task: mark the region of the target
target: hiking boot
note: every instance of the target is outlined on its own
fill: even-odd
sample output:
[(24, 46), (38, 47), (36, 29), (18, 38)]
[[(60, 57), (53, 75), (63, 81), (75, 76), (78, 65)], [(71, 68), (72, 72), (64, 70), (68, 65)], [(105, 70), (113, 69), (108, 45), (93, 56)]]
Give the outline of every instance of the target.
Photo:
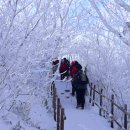
[(84, 109), (84, 107), (81, 107), (81, 109)]
[(84, 109), (84, 105), (81, 105), (81, 109)]
[(75, 96), (75, 94), (73, 93), (70, 94), (73, 96)]
[(79, 108), (80, 106), (81, 105), (77, 105), (76, 108)]

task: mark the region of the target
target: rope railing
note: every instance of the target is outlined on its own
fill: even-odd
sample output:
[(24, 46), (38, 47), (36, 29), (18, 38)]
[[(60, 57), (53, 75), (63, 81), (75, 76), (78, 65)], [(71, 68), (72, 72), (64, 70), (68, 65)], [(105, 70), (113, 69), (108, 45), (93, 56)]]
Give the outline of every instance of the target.
[[(92, 106), (96, 105), (99, 109), (99, 115), (105, 117), (106, 114), (108, 118), (109, 116), (110, 122), (110, 124), (113, 129), (114, 127), (114, 123), (116, 123), (120, 128), (124, 130), (128, 130), (128, 117), (130, 117), (130, 114), (127, 109), (127, 104), (124, 104), (124, 106), (121, 106), (115, 103), (114, 95), (112, 94), (110, 98), (107, 97), (109, 96), (103, 95), (103, 91), (104, 92), (102, 88), (98, 90), (96, 90), (96, 85), (93, 85), (92, 83), (90, 84), (89, 85), (90, 90), (89, 95), (89, 101), (92, 105)], [(53, 105), (54, 113), (54, 120), (56, 121), (57, 125), (57, 130), (64, 130), (64, 121), (66, 118), (65, 114), (64, 109), (61, 104), (60, 99), (58, 96), (57, 92), (54, 81), (51, 85), (52, 104)], [(117, 111), (121, 111), (118, 113), (122, 113), (123, 115), (123, 117), (120, 116), (122, 115), (118, 115), (118, 119), (116, 115)], [(105, 107), (104, 108), (104, 104), (110, 104), (109, 108)], [(99, 99), (98, 101), (96, 100)]]
[[(102, 112), (106, 113), (109, 117), (110, 119), (111, 127), (114, 128), (114, 122), (121, 128), (125, 130), (129, 129), (128, 128), (128, 117), (130, 117), (130, 113), (127, 110), (127, 104), (124, 104), (124, 106), (119, 106), (119, 105), (115, 103), (114, 96), (112, 93), (111, 98), (106, 97), (108, 96), (103, 95), (103, 89), (102, 89), (99, 91), (96, 90), (96, 85), (93, 85), (92, 82), (89, 86), (90, 88), (89, 97), (89, 101), (92, 105), (92, 106), (96, 105), (99, 109), (99, 115), (102, 116), (103, 116)], [(123, 124), (116, 119), (115, 114), (115, 113), (118, 109), (119, 110), (123, 113)], [(103, 103), (105, 99), (108, 102), (106, 103), (110, 103), (110, 110), (107, 110), (107, 109), (103, 107)], [(98, 98), (99, 98), (99, 102), (95, 100)], [(99, 96), (97, 97), (96, 98), (96, 93)], [(122, 118), (121, 116), (120, 118)]]
[(54, 119), (57, 123), (57, 130), (64, 130), (64, 120), (66, 120), (65, 111), (61, 104), (60, 99), (57, 95), (56, 87), (55, 86), (54, 81), (51, 85), (51, 90), (52, 100), (52, 104), (54, 111)]

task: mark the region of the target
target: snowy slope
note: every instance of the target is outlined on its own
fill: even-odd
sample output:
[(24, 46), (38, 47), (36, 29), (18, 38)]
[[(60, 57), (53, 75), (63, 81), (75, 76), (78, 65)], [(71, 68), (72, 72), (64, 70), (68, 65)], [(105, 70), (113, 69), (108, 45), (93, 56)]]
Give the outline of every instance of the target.
[[(44, 105), (40, 103), (38, 98), (33, 96), (30, 98), (32, 98), (30, 106), (31, 107), (30, 110), (29, 114), (27, 119), (22, 117), (23, 116), (19, 116), (22, 115), (22, 111), (19, 110), (18, 113), (15, 111), (4, 111), (4, 112), (0, 114), (0, 130), (54, 130), (56, 129), (56, 125), (53, 119), (52, 113), (51, 113), (43, 106)], [(26, 99), (25, 96), (24, 99)]]

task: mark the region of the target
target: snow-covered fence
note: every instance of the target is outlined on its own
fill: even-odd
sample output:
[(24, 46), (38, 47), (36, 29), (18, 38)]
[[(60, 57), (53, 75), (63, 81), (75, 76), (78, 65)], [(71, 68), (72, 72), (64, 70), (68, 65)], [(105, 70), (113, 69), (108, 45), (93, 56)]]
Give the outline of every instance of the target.
[(57, 95), (56, 87), (55, 86), (54, 81), (51, 85), (51, 94), (53, 98), (52, 103), (54, 111), (54, 119), (57, 123), (57, 130), (64, 130), (64, 121), (66, 118), (65, 114), (64, 109), (61, 104), (60, 101), (60, 99)]
[[(89, 84), (90, 89), (88, 90), (90, 90), (89, 94), (90, 98), (89, 101), (92, 105), (92, 106), (96, 105), (99, 109), (99, 115), (101, 116), (105, 116), (103, 117), (108, 118), (110, 119), (111, 127), (114, 128), (114, 121), (117, 125), (117, 126), (121, 128), (122, 129), (127, 130), (128, 128), (128, 117), (130, 117), (130, 113), (127, 110), (127, 104), (124, 104), (124, 106), (121, 106), (115, 103), (114, 96), (112, 93), (111, 98), (106, 97), (108, 96), (103, 95), (103, 89), (102, 89), (99, 91), (96, 90), (96, 86), (91, 83), (92, 84)], [(108, 104), (109, 106), (110, 107), (105, 107), (104, 104)], [(118, 113), (118, 117), (117, 115)]]

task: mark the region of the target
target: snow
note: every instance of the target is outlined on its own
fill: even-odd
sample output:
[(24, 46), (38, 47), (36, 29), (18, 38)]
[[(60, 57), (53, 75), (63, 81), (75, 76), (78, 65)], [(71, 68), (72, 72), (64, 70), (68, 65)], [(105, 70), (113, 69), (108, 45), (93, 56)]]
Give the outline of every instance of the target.
[[(31, 97), (30, 109), (29, 116), (27, 113), (26, 107), (22, 109), (25, 109), (22, 111), (23, 110), (19, 108), (16, 108), (20, 110), (10, 111), (11, 112), (6, 111), (6, 113), (1, 113), (0, 117), (0, 126), (1, 130), (33, 130), (55, 130), (56, 126), (56, 124), (53, 119), (52, 113), (47, 109), (46, 108), (41, 102), (40, 104), (38, 97), (34, 96)], [(23, 96), (18, 98), (19, 99), (22, 101), (27, 100), (28, 98), (27, 96)], [(25, 115), (23, 117), (23, 114), (27, 114)], [(19, 116), (20, 115), (22, 116)]]
[[(69, 57), (70, 61), (75, 60), (79, 61), (83, 67), (87, 67), (87, 75), (92, 83), (106, 90), (106, 94), (110, 95), (114, 93), (115, 99), (121, 104), (128, 104), (128, 110), (130, 113), (130, 59), (130, 27), (127, 25), (130, 21), (130, 4), (129, 0), (60, 0), (1, 0), (0, 3), (0, 48), (0, 121), (0, 130), (56, 130), (56, 123), (53, 119), (51, 102), (49, 102), (52, 99), (48, 96), (49, 90), (49, 84), (53, 82), (59, 74), (58, 71), (55, 73), (53, 79), (51, 74), (52, 64), (52, 59), (56, 58), (60, 59), (64, 57)], [(69, 92), (65, 92), (65, 89), (71, 89), (70, 79), (67, 83), (65, 78), (64, 81), (56, 81), (57, 89), (66, 113), (65, 130), (82, 130), (86, 129), (91, 130), (111, 130), (110, 125), (104, 118), (99, 116), (97, 108), (90, 105), (88, 101), (88, 97), (86, 95), (86, 103), (85, 110), (75, 109), (76, 103), (75, 97), (72, 97)], [(45, 100), (47, 100), (49, 105), (44, 105)]]
[[(86, 100), (85, 109), (83, 110), (79, 108), (77, 109), (75, 108), (76, 104), (76, 100), (75, 96), (71, 96), (71, 84), (69, 80), (67, 81), (63, 80), (65, 81), (56, 80), (55, 82), (57, 90), (58, 96), (60, 97), (62, 106), (65, 108), (65, 112), (66, 118), (64, 126), (65, 126), (64, 130), (115, 130), (111, 128), (110, 129), (110, 124), (107, 120), (100, 116), (99, 115), (99, 111), (97, 107), (93, 107), (89, 104), (87, 95), (86, 98)], [(29, 114), (29, 119), (28, 123), (26, 123), (20, 119), (17, 115), (10, 112), (7, 116), (3, 117), (1, 113), (0, 124), (0, 126), (1, 130), (11, 130), (18, 125), (18, 129), (19, 127), (18, 123), (20, 120), (20, 126), (21, 126), (20, 130), (24, 129), (27, 130), (56, 130), (56, 122), (54, 122), (52, 114), (47, 111), (45, 107), (42, 106), (39, 102), (38, 98), (34, 97), (32, 97), (31, 108), (31, 110)], [(65, 90), (70, 90), (69, 92)]]
[[(99, 115), (98, 113), (99, 111), (97, 107), (91, 107), (88, 101), (88, 97), (86, 95), (86, 100), (85, 109), (83, 110), (79, 108), (77, 110), (76, 105), (76, 100), (75, 96), (71, 96), (71, 84), (70, 82), (56, 81), (55, 82), (58, 96), (60, 97), (62, 106), (65, 108), (65, 113), (66, 117), (65, 124), (65, 130), (115, 130), (110, 127), (110, 123), (107, 122), (107, 120), (100, 116)], [(70, 90), (70, 92), (66, 92), (65, 90)]]
[(10, 130), (9, 127), (10, 129), (9, 124), (8, 126), (5, 122), (4, 124), (4, 121), (0, 120), (0, 128), (2, 128), (2, 130)]
[(36, 104), (33, 108), (30, 114), (32, 119), (35, 120), (37, 120), (36, 124), (42, 128), (47, 128), (47, 130), (52, 130), (52, 127), (55, 127), (51, 125), (53, 125), (52, 122), (54, 122), (53, 119), (53, 117), (51, 116), (48, 117), (48, 112), (47, 114), (45, 108), (42, 107), (38, 104)]

